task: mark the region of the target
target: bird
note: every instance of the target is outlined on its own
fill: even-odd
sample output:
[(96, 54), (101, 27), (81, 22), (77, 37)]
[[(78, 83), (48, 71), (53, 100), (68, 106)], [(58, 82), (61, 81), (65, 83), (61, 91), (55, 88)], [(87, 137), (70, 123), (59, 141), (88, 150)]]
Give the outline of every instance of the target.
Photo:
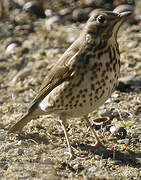
[(95, 146), (103, 146), (103, 145), (96, 133), (89, 120), (88, 115), (90, 113), (97, 109), (100, 106), (110, 97), (118, 83), (118, 79), (120, 72), (120, 57), (119, 46), (117, 40), (117, 34), (120, 27), (122, 23), (128, 19), (128, 16), (132, 13), (128, 11), (120, 13), (116, 13), (112, 11), (108, 11), (103, 9), (95, 9), (91, 16), (86, 23), (79, 36), (70, 46), (64, 53), (57, 62), (48, 73), (43, 82), (37, 94), (31, 103), (27, 111), (23, 117), (14, 125), (9, 129), (8, 133), (20, 133), (24, 127), (28, 123), (34, 118), (36, 118), (40, 115), (52, 115), (59, 121), (62, 126), (67, 143), (70, 160), (72, 160), (77, 157), (70, 142), (69, 134), (67, 130), (67, 120), (70, 118), (80, 117), (84, 118), (91, 131), (91, 132), (95, 139)]

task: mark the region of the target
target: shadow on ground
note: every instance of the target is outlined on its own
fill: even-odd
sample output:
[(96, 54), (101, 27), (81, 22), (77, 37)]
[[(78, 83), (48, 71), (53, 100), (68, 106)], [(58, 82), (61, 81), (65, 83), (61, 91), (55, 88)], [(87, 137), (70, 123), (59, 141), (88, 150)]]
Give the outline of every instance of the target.
[(100, 148), (95, 148), (89, 145), (81, 144), (76, 145), (82, 150), (84, 150), (92, 152), (92, 153), (103, 157), (103, 159), (106, 159), (111, 158), (115, 161), (119, 161), (119, 165), (127, 165), (131, 167), (138, 168), (138, 169), (141, 168), (141, 164), (138, 160), (137, 158), (141, 158), (141, 153), (136, 153), (132, 151), (124, 152), (123, 152), (116, 150), (107, 149), (105, 148), (106, 149), (99, 147)]
[[(108, 148), (99, 147), (97, 148), (92, 147), (94, 146), (84, 144), (80, 144), (78, 143), (77, 145), (73, 144), (73, 147), (78, 148), (79, 148), (83, 151), (85, 151), (93, 153), (95, 155), (103, 156), (102, 157), (103, 159), (107, 159), (110, 158), (114, 161), (118, 161), (118, 164), (122, 166), (129, 165), (127, 166), (133, 167), (138, 169), (141, 168), (141, 164), (138, 159), (141, 159), (141, 151), (140, 153), (131, 151), (122, 152), (117, 150), (112, 150)], [(39, 144), (43, 143), (43, 144), (47, 145), (49, 144), (49, 140), (44, 136), (45, 137), (41, 137), (38, 133), (34, 133), (32, 134), (20, 135), (18, 136), (18, 140), (29, 140), (34, 141)]]

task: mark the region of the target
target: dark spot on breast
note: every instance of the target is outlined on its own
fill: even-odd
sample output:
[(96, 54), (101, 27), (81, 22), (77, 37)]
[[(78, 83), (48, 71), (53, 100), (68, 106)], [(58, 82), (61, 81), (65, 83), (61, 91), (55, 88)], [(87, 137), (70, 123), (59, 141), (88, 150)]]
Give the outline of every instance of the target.
[(99, 66), (100, 67), (102, 67), (102, 63), (100, 61)]
[(116, 79), (118, 75), (117, 74), (116, 72), (114, 76)]
[(92, 97), (92, 93), (91, 94), (90, 92), (89, 97)]
[(75, 97), (73, 97), (75, 96), (71, 97), (71, 101), (74, 100)]
[(68, 97), (72, 96), (72, 92), (71, 91), (68, 95)]
[(101, 52), (97, 54), (97, 58), (100, 59), (100, 58), (103, 54), (102, 50)]
[(91, 84), (91, 90), (93, 90), (94, 92), (95, 86), (94, 88), (94, 84)]
[(100, 89), (96, 89), (95, 93), (97, 94), (99, 90)]
[(108, 79), (108, 76), (106, 74), (105, 79)]
[(93, 51), (95, 52), (103, 49), (107, 46), (107, 41), (100, 41), (100, 43), (95, 47)]
[(96, 85), (100, 85), (100, 82), (98, 81), (96, 81)]
[(85, 98), (85, 94), (84, 95), (83, 93), (82, 98)]
[(102, 78), (101, 83), (104, 83), (106, 81), (103, 79)]
[(97, 100), (99, 99), (97, 95), (93, 98)]
[(109, 52), (110, 62), (111, 64), (114, 60), (115, 58), (116, 60), (116, 55), (115, 50), (111, 45)]
[(114, 70), (110, 67), (109, 71), (110, 69), (110, 73), (111, 72)]
[(106, 62), (105, 66), (106, 64), (106, 68), (108, 71), (110, 64), (109, 66), (109, 62)]
[(97, 63), (96, 63), (95, 62), (90, 70), (92, 71), (99, 66), (98, 65)]
[(109, 51), (109, 57), (111, 63), (112, 60), (112, 52), (110, 47), (109, 46), (108, 53)]
[(91, 57), (91, 54), (87, 54), (86, 56), (85, 54), (84, 60), (84, 64), (85, 66), (88, 65)]
[(79, 93), (76, 97), (76, 98), (80, 98), (80, 97)]
[(101, 77), (104, 77), (106, 73), (106, 70), (103, 70), (101, 75), (103, 76)]
[(103, 96), (104, 92), (104, 91), (103, 89), (102, 93), (101, 93), (99, 98), (101, 98)]
[(71, 100), (67, 103), (72, 104), (72, 101)]
[(103, 86), (106, 86), (105, 82), (103, 82)]
[(75, 103), (77, 104), (79, 101), (80, 100), (76, 100)]
[(87, 92), (88, 91), (85, 87), (84, 91)]
[(79, 106), (82, 107), (82, 103), (80, 103)]
[(116, 68), (117, 63), (119, 66), (117, 59), (115, 59), (115, 61), (113, 65), (113, 70), (116, 71), (117, 71)]
[(64, 100), (62, 98), (61, 103), (62, 107), (64, 104)]
[(81, 85), (82, 80), (79, 80), (77, 84), (76, 83), (76, 87), (79, 87), (80, 83)]
[(97, 72), (95, 71), (93, 71), (93, 74), (95, 78), (99, 77), (97, 76)]

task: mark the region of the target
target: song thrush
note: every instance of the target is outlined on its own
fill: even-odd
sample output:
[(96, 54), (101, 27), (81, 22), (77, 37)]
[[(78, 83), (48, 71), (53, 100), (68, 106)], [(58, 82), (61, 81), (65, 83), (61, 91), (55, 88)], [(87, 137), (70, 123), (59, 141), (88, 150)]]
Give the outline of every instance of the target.
[(72, 148), (70, 142), (68, 133), (66, 127), (66, 119), (76, 117), (81, 117), (81, 116), (85, 118), (93, 134), (96, 139), (96, 145), (102, 144), (101, 143), (90, 123), (87, 115), (93, 111), (105, 102), (110, 96), (114, 90), (116, 86), (119, 75), (120, 69), (120, 56), (119, 49), (117, 41), (117, 33), (122, 23), (131, 13), (130, 11), (118, 14), (110, 11), (100, 10), (100, 9), (94, 11), (92, 15), (87, 22), (82, 32), (76, 41), (69, 47), (56, 64), (51, 70), (48, 74), (37, 95), (33, 101), (26, 114), (10, 129), (8, 133), (20, 132), (25, 125), (34, 118), (41, 115), (51, 114), (59, 119), (62, 125), (65, 135), (70, 155), (70, 159), (73, 159), (75, 156)]

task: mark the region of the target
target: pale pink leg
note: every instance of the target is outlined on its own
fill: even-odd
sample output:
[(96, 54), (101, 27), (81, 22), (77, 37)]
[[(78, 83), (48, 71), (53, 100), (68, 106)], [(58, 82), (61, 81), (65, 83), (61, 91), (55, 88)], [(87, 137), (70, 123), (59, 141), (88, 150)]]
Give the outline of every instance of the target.
[(101, 142), (96, 133), (90, 122), (88, 118), (88, 116), (84, 116), (84, 117), (87, 122), (88, 126), (89, 126), (92, 133), (96, 140), (96, 142), (94, 146), (95, 147), (99, 147), (100, 146), (105, 147)]
[(70, 160), (73, 160), (75, 157), (75, 155), (72, 148), (71, 143), (70, 145), (69, 135), (66, 128), (65, 124), (62, 120), (61, 123), (65, 136), (67, 142), (69, 154), (70, 154)]

